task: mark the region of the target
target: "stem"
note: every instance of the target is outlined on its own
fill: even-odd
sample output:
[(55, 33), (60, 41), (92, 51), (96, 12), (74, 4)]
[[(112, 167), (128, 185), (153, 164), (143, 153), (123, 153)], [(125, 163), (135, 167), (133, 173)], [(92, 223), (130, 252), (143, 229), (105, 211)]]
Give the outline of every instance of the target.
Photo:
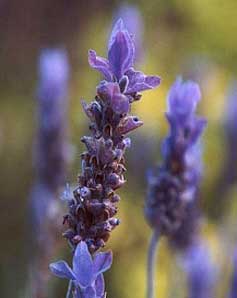
[(67, 292), (66, 297), (66, 298), (70, 298), (71, 297), (72, 287), (72, 283), (73, 285), (72, 280), (70, 280), (69, 283)]
[(147, 298), (154, 298), (155, 278), (155, 270), (157, 251), (157, 247), (160, 234), (158, 230), (154, 230), (153, 234), (150, 241), (148, 253), (147, 266)]

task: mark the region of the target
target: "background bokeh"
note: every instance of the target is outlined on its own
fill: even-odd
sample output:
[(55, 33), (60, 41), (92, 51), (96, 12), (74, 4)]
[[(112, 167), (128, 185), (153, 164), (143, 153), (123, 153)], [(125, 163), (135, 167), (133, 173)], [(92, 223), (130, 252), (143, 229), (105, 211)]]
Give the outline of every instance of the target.
[[(39, 53), (43, 48), (64, 47), (68, 52), (71, 71), (70, 82), (68, 122), (69, 120), (69, 140), (71, 144), (71, 158), (66, 181), (74, 184), (80, 168), (80, 153), (84, 150), (79, 138), (88, 132), (88, 121), (82, 111), (80, 99), (91, 100), (95, 93), (95, 88), (100, 78), (98, 73), (89, 68), (87, 61), (87, 50), (93, 47), (101, 56), (106, 55), (106, 42), (114, 19), (123, 4), (134, 4), (140, 12), (143, 25), (140, 29), (141, 46), (137, 63), (140, 69), (149, 74), (159, 74), (162, 78), (162, 84), (157, 90), (145, 92), (141, 101), (135, 104), (133, 113), (144, 121), (144, 126), (132, 135), (133, 139), (132, 147), (127, 155), (128, 169), (127, 178), (128, 182), (120, 192), (122, 199), (119, 213), (122, 223), (114, 232), (107, 246), (114, 251), (114, 260), (112, 269), (105, 275), (109, 298), (144, 297), (145, 289), (145, 272), (146, 252), (150, 230), (143, 217), (143, 208), (146, 189), (146, 170), (160, 160), (160, 142), (167, 132), (167, 124), (164, 117), (167, 91), (177, 75), (182, 74), (184, 78), (190, 78), (199, 82), (202, 90), (202, 101), (198, 111), (208, 119), (208, 125), (203, 140), (203, 176), (202, 191), (200, 196), (203, 216), (202, 227), (202, 234), (210, 247), (214, 261), (218, 269), (218, 279), (215, 298), (227, 297), (232, 267), (231, 258), (237, 238), (236, 228), (237, 208), (237, 180), (223, 188), (223, 174), (237, 169), (237, 164), (232, 164), (232, 169), (226, 170), (227, 159), (231, 157), (233, 148), (228, 148), (228, 141), (224, 126), (228, 102), (227, 95), (228, 88), (237, 74), (237, 20), (236, 16), (237, 6), (236, 0), (193, 0), (189, 1), (171, 0), (160, 1), (142, 0), (125, 2), (104, 0), (72, 1), (58, 0), (33, 0), (12, 1), (2, 0), (0, 5), (0, 141), (0, 185), (0, 224), (1, 228), (0, 265), (0, 297), (27, 297), (28, 266), (31, 253), (29, 249), (30, 245), (28, 213), (29, 194), (34, 178), (34, 171), (32, 165), (32, 148), (37, 125), (35, 116), (36, 106), (37, 66)], [(170, 250), (165, 240), (161, 240), (157, 267), (158, 297), (185, 297), (185, 278), (174, 255)], [(68, 283), (53, 277), (49, 283), (49, 297), (63, 297)], [(66, 242), (60, 237), (64, 227), (58, 226), (58, 241), (62, 243), (54, 260), (63, 257), (70, 259)]]

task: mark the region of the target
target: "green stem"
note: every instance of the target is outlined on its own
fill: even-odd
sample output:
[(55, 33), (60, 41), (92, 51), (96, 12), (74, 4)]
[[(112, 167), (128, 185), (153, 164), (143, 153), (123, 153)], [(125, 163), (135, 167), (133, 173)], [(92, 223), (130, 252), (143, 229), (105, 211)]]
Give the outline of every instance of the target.
[(148, 253), (147, 266), (147, 298), (154, 298), (155, 278), (155, 270), (157, 251), (157, 247), (160, 234), (158, 230), (154, 230), (153, 234), (150, 241)]
[(71, 279), (69, 282), (67, 293), (66, 296), (66, 298), (70, 298), (71, 296), (72, 291), (72, 287), (73, 283)]

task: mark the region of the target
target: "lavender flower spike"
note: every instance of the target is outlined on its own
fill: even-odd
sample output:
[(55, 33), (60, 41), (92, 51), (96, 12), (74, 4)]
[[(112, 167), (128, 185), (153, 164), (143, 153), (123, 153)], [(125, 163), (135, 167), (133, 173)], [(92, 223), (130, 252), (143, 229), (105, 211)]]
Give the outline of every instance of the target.
[(171, 88), (168, 98), (168, 111), (166, 114), (170, 127), (170, 133), (163, 143), (162, 152), (164, 160), (163, 165), (158, 168), (154, 173), (150, 173), (148, 180), (149, 187), (145, 210), (146, 217), (151, 226), (155, 229), (159, 229), (162, 234), (171, 235), (178, 229), (182, 222), (187, 204), (195, 198), (197, 184), (200, 172), (198, 168), (194, 167), (191, 161), (194, 154), (199, 154), (195, 148), (206, 124), (206, 120), (195, 115), (195, 111), (197, 104), (200, 99), (200, 90), (197, 84), (190, 82), (184, 82), (179, 78)]
[[(126, 181), (124, 175), (126, 170), (125, 165), (125, 150), (131, 146), (130, 138), (126, 137), (127, 134), (144, 124), (135, 116), (129, 115), (133, 101), (142, 98), (135, 92), (153, 88), (159, 84), (160, 78), (146, 76), (139, 72), (134, 72), (131, 68), (133, 64), (134, 46), (131, 37), (120, 19), (116, 24), (111, 35), (109, 43), (109, 60), (97, 56), (94, 51), (89, 51), (89, 62), (92, 67), (101, 71), (106, 80), (100, 82), (96, 89), (96, 96), (91, 103), (82, 102), (83, 109), (90, 122), (90, 135), (80, 138), (87, 149), (81, 155), (81, 173), (78, 177), (78, 185), (71, 195), (67, 195), (65, 199), (68, 204), (68, 212), (64, 217), (63, 223), (68, 227), (63, 235), (67, 240), (73, 251), (75, 251), (73, 259), (73, 270), (65, 262), (61, 261), (50, 265), (51, 270), (58, 276), (70, 280), (69, 284), (68, 297), (70, 296), (72, 287), (76, 298), (104, 298), (104, 286), (102, 273), (111, 266), (111, 253), (97, 253), (107, 242), (113, 229), (119, 225), (120, 221), (113, 217), (116, 215), (120, 198), (116, 190), (123, 186)], [(126, 92), (130, 86), (137, 86), (130, 95)]]
[(29, 225), (32, 231), (32, 241), (29, 241), (36, 247), (29, 249), (33, 254), (30, 259), (31, 264), (31, 297), (39, 297), (43, 298), (47, 297), (48, 281), (51, 275), (47, 271), (49, 261), (53, 254), (55, 253), (57, 238), (53, 231), (57, 231), (57, 220), (60, 216), (60, 209), (57, 197), (61, 187), (65, 182), (68, 154), (67, 129), (68, 82), (69, 74), (69, 66), (66, 51), (56, 48), (54, 49), (45, 49), (41, 51), (38, 66), (39, 76), (37, 92), (37, 116), (38, 120), (37, 135), (35, 140), (34, 155), (35, 180), (30, 199), (30, 216), (31, 224)]
[[(122, 20), (120, 18), (115, 24), (110, 37), (108, 45), (108, 59), (103, 58), (98, 56), (94, 50), (90, 50), (89, 53), (88, 60), (91, 67), (101, 72), (105, 79), (110, 82), (118, 82), (120, 85), (121, 92), (129, 96), (130, 100), (135, 99), (139, 99), (137, 93), (148, 89), (152, 89), (156, 87), (160, 84), (160, 78), (156, 76), (147, 76), (140, 72), (133, 69), (134, 60), (135, 56), (135, 48), (133, 39), (125, 27)], [(125, 85), (123, 81), (127, 82)], [(127, 87), (125, 89), (124, 85)]]
[(154, 231), (150, 246), (148, 257), (148, 289), (147, 298), (154, 298), (153, 289), (154, 287), (153, 282), (154, 278), (153, 269), (157, 243), (160, 235), (165, 235), (172, 239), (176, 234), (178, 230), (186, 219), (187, 213), (191, 205), (196, 203), (196, 198), (200, 173), (200, 168), (196, 167), (199, 151), (197, 144), (203, 130), (206, 124), (206, 120), (195, 115), (196, 106), (199, 101), (201, 96), (199, 86), (191, 81), (183, 82), (181, 78), (178, 78), (170, 90), (168, 97), (168, 110), (166, 114), (170, 127), (170, 133), (162, 145), (163, 164), (153, 171), (149, 173), (148, 180), (148, 191), (145, 209), (145, 216), (148, 222)]
[(50, 269), (55, 276), (68, 279), (72, 282), (72, 290), (76, 298), (104, 298), (105, 296), (104, 282), (103, 273), (108, 270), (111, 266), (112, 262), (112, 253), (110, 252), (96, 253), (93, 259), (90, 254), (86, 243), (82, 241), (77, 245), (73, 258), (73, 269), (70, 268), (68, 264), (64, 261), (60, 261), (50, 264)]
[[(125, 182), (124, 174), (126, 170), (124, 156), (126, 149), (130, 147), (131, 141), (126, 135), (141, 126), (144, 123), (135, 116), (130, 115), (131, 105), (133, 102), (131, 95), (127, 94), (126, 91), (129, 85), (129, 74), (133, 59), (134, 51), (132, 39), (120, 19), (116, 24), (111, 35), (109, 43), (109, 63), (107, 60), (93, 56), (92, 51), (89, 57), (90, 64), (103, 71), (107, 80), (102, 81), (97, 87), (97, 94), (94, 101), (89, 104), (83, 101), (82, 103), (84, 111), (90, 121), (90, 127), (91, 135), (82, 137), (81, 141), (86, 145), (86, 151), (81, 155), (82, 161), (82, 172), (78, 180), (79, 184), (74, 193), (74, 197), (68, 200), (69, 212), (64, 218), (64, 222), (68, 227), (64, 235), (69, 242), (71, 246), (75, 247), (81, 240), (87, 243), (89, 250), (92, 254), (104, 246), (110, 237), (110, 233), (115, 227), (119, 225), (120, 221), (114, 217), (117, 212), (117, 204), (120, 198), (115, 192), (118, 188), (122, 187)], [(142, 74), (138, 72), (130, 81), (134, 86), (142, 85)], [(113, 76), (114, 80), (108, 80), (109, 73)], [(128, 76), (119, 76), (127, 71)], [(152, 81), (152, 77), (147, 77), (148, 81)], [(153, 87), (157, 85), (150, 82)], [(120, 56), (119, 60), (115, 61)]]

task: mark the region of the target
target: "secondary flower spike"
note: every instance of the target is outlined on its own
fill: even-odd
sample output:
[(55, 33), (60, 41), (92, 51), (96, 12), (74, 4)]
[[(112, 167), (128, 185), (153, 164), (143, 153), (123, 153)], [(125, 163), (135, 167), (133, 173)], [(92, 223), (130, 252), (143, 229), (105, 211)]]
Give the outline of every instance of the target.
[(190, 203), (195, 200), (200, 173), (200, 169), (196, 162), (199, 151), (197, 144), (200, 137), (206, 124), (206, 120), (195, 115), (196, 106), (199, 101), (201, 96), (199, 86), (195, 83), (190, 81), (184, 82), (179, 77), (171, 88), (168, 97), (168, 110), (166, 114), (170, 127), (170, 131), (169, 135), (164, 141), (162, 150), (163, 160), (163, 164), (159, 167), (154, 172), (149, 174), (148, 181), (148, 194), (145, 209), (145, 215), (150, 225), (161, 233), (171, 236), (175, 233), (182, 223)]
[(119, 219), (114, 218), (117, 212), (117, 204), (120, 198), (116, 192), (118, 188), (122, 187), (125, 182), (124, 174), (126, 170), (124, 156), (126, 149), (130, 147), (131, 141), (126, 135), (139, 127), (143, 124), (137, 117), (130, 115), (131, 105), (134, 99), (138, 100), (142, 97), (137, 92), (153, 88), (159, 85), (160, 79), (154, 76), (147, 76), (140, 72), (133, 70), (134, 52), (134, 45), (133, 40), (120, 19), (116, 24), (111, 34), (108, 47), (108, 60), (97, 56), (94, 51), (89, 51), (89, 62), (92, 67), (98, 69), (104, 76), (105, 80), (101, 81), (97, 88), (97, 93), (94, 100), (90, 103), (82, 102), (83, 109), (90, 121), (90, 135), (82, 137), (81, 141), (86, 145), (86, 151), (81, 155), (82, 163), (82, 171), (78, 178), (78, 187), (75, 189), (73, 198), (67, 198), (69, 208), (69, 212), (64, 218), (64, 224), (68, 225), (68, 230), (64, 234), (65, 238), (69, 240), (70, 245), (75, 248), (77, 244), (83, 241), (88, 245), (89, 250), (92, 254), (105, 245), (110, 236), (110, 232), (120, 223)]

